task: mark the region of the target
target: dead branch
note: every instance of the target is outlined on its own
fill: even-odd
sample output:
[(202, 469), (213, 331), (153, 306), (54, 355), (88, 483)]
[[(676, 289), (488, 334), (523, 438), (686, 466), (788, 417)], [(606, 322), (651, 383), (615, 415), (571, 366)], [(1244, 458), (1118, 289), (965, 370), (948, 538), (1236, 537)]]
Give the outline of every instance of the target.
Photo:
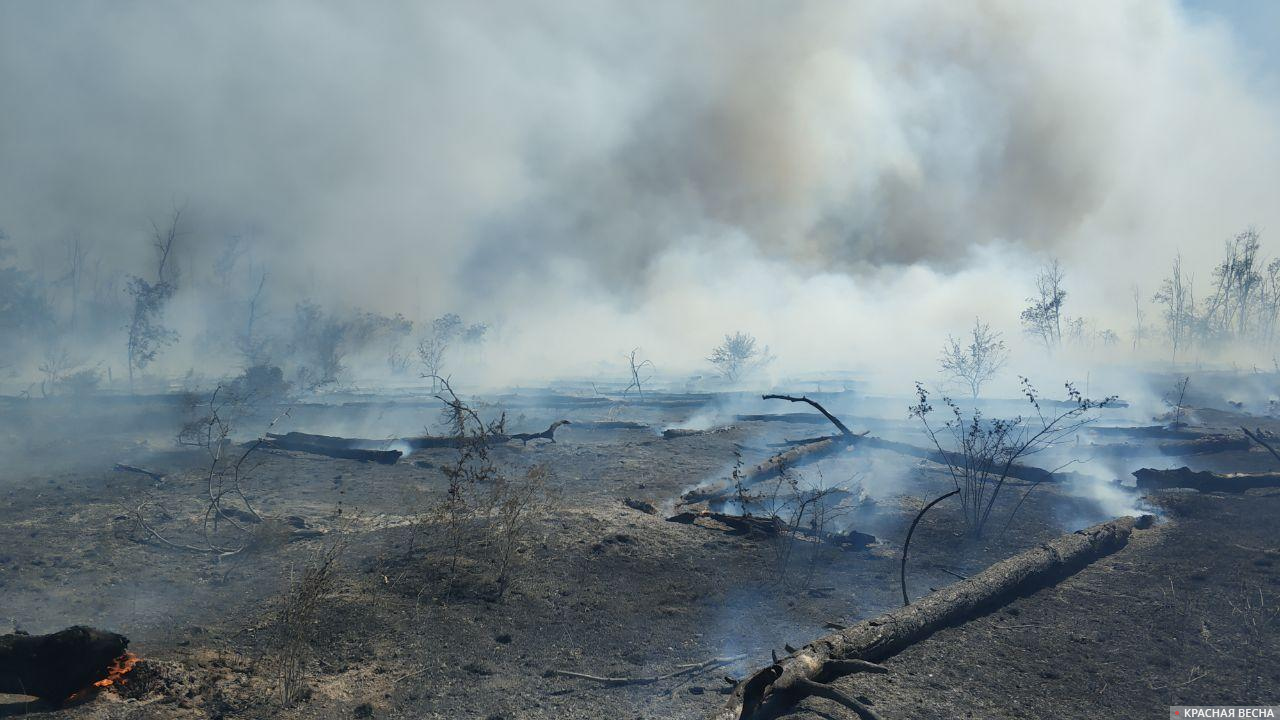
[(1269, 444), (1259, 436), (1241, 425), (1241, 429), (1247, 437), (1262, 446), (1278, 460), (1280, 460), (1280, 454)]
[(679, 665), (677, 670), (661, 675), (641, 677), (615, 677), (599, 676), (571, 671), (550, 669), (544, 673), (544, 677), (558, 676), (589, 680), (615, 686), (630, 685), (652, 684), (676, 677), (726, 665), (745, 659), (745, 653), (739, 655), (720, 657), (697, 663)]
[(822, 405), (815, 401), (804, 396), (798, 397), (774, 394), (762, 395), (762, 399), (777, 399), (786, 400), (792, 402), (803, 402), (809, 404), (820, 412), (839, 429), (842, 434), (847, 437), (852, 437), (853, 433), (837, 418), (825, 409)]
[(914, 532), (919, 522), (927, 511), (940, 502), (952, 496), (959, 494), (960, 490), (956, 489), (937, 498), (925, 505), (915, 517), (910, 527), (904, 542), (900, 566), (900, 581), (904, 607), (910, 605), (909, 597), (906, 584), (906, 568), (909, 545)]
[(568, 420), (559, 420), (552, 423), (546, 431), (535, 433), (515, 433), (507, 436), (506, 440), (518, 440), (527, 445), (527, 442), (536, 439), (545, 439), (555, 444), (554, 433), (560, 426), (573, 424)]
[(892, 656), (942, 628), (965, 621), (978, 612), (1002, 604), (1077, 571), (1093, 561), (1125, 546), (1133, 530), (1149, 527), (1151, 516), (1139, 518), (1124, 517), (1064, 536), (1004, 560), (973, 577), (944, 588), (912, 604), (823, 637), (760, 670), (738, 683), (725, 706), (710, 716), (714, 720), (759, 720), (777, 717), (800, 699), (816, 693), (811, 683), (823, 684), (848, 672), (848, 667), (838, 663), (849, 660), (879, 661)]

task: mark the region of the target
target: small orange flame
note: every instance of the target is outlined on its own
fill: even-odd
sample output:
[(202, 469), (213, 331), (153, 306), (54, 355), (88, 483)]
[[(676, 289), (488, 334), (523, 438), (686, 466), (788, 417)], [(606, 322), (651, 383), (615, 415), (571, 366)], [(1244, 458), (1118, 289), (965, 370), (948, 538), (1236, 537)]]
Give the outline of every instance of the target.
[(111, 662), (107, 677), (92, 684), (97, 687), (106, 687), (125, 684), (124, 676), (128, 674), (140, 660), (141, 658), (131, 652), (126, 652)]

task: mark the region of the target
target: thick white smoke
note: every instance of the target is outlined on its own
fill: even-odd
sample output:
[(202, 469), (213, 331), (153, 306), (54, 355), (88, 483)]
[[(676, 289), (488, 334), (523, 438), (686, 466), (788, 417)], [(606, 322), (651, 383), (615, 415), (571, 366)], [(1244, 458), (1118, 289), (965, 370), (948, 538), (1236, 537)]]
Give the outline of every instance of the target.
[[(1279, 171), (1275, 99), (1249, 77), (1226, 27), (1193, 18), (1174, 0), (1037, 3), (1006, 1), (881, 3), (815, 0), (809, 2), (497, 3), (7, 3), (0, 7), (0, 222), (30, 262), (55, 265), (58, 242), (74, 233), (86, 237), (100, 261), (126, 272), (147, 261), (146, 230), (175, 203), (188, 206), (187, 264), (198, 273), (210, 245), (229, 233), (252, 233), (256, 260), (269, 268), (278, 316), (302, 298), (427, 318), (454, 310), (496, 324), (486, 366), (492, 381), (524, 380), (621, 365), (621, 352), (639, 345), (665, 370), (694, 370), (723, 332), (746, 329), (773, 347), (779, 371), (839, 367), (891, 370), (892, 383), (930, 373), (941, 339), (981, 314), (1012, 339), (1035, 266), (1048, 255), (1061, 256), (1068, 270), (1068, 311), (1127, 335), (1134, 283), (1149, 297), (1174, 253), (1205, 269), (1227, 236), (1253, 223), (1270, 239)], [(177, 367), (194, 361), (191, 352), (169, 356)]]

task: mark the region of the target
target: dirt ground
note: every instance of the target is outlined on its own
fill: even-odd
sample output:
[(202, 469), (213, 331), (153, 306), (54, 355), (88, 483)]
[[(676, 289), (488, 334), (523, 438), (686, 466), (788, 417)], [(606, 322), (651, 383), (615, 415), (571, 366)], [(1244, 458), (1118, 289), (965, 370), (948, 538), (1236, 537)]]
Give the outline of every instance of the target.
[[(556, 500), (517, 542), (511, 587), (498, 599), (485, 561), (464, 557), (448, 589), (428, 508), (440, 505), (456, 449), (421, 450), (390, 466), (275, 450), (257, 452), (245, 489), (264, 519), (246, 550), (223, 558), (170, 547), (138, 527), (138, 514), (170, 541), (192, 542), (204, 504), (206, 455), (173, 443), (184, 408), (170, 397), (65, 404), (16, 401), (6, 404), (0, 444), (8, 462), (0, 487), (0, 624), (38, 634), (79, 623), (124, 633), (143, 660), (125, 684), (64, 708), (0, 695), (0, 714), (56, 718), (702, 718), (722, 702), (728, 685), (778, 652), (899, 604), (898, 561), (907, 526), (924, 502), (948, 490), (952, 481), (938, 465), (880, 450), (861, 449), (800, 470), (806, 482), (850, 491), (828, 529), (868, 532), (879, 540), (866, 549), (739, 534), (712, 521), (669, 523), (675, 500), (690, 487), (728, 476), (738, 452), (747, 465), (769, 456), (777, 442), (831, 432), (829, 426), (804, 422), (738, 421), (723, 410), (724, 431), (664, 440), (661, 428), (689, 423), (707, 399), (642, 406), (499, 397), (485, 411), (506, 410), (514, 430), (541, 430), (554, 418), (572, 419), (553, 444), (515, 442), (493, 449), (495, 462), (514, 476), (535, 465), (547, 467)], [(1183, 458), (1138, 458), (1082, 465), (1099, 483), (1009, 484), (994, 516), (1002, 519), (1026, 495), (1013, 521), (974, 541), (960, 532), (959, 509), (944, 503), (926, 516), (912, 542), (909, 589), (917, 597), (1045, 540), (1127, 511), (1155, 510), (1162, 520), (1119, 552), (1064, 581), (981, 618), (937, 634), (887, 662), (891, 675), (847, 677), (838, 683), (889, 718), (1046, 718), (1084, 712), (1097, 717), (1164, 717), (1170, 702), (1273, 704), (1280, 695), (1276, 517), (1280, 496), (1162, 493), (1143, 499), (1108, 483), (1141, 466), (1243, 471), (1275, 467), (1274, 457), (1258, 449)], [(281, 703), (275, 629), (282, 601), (323, 553), (341, 547), (332, 581), (309, 624), (302, 698)], [(371, 403), (298, 407), (276, 429), (375, 437), (414, 433), (437, 412), (428, 402)], [(844, 409), (849, 425), (895, 439), (923, 442), (905, 421), (905, 400), (899, 413)], [(727, 662), (653, 683), (620, 685), (549, 674), (552, 669), (612, 677), (650, 677), (719, 658)], [(807, 700), (794, 710), (795, 717), (854, 717), (826, 700)], [(1192, 420), (1207, 428), (1234, 429), (1242, 419), (1229, 411), (1204, 411)], [(167, 474), (163, 480), (111, 470), (118, 461)], [(599, 428), (602, 419), (641, 422), (648, 428)], [(1141, 418), (1104, 412), (1104, 424), (1131, 424)], [(656, 515), (626, 506), (627, 497), (653, 503)], [(1280, 425), (1250, 416), (1248, 424), (1280, 431)]]

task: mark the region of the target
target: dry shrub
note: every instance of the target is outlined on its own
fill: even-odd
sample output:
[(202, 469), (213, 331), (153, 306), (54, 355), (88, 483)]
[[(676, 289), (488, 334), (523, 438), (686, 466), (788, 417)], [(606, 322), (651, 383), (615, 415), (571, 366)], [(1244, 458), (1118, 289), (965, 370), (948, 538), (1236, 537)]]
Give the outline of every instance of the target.
[(337, 563), (346, 544), (340, 538), (325, 547), (295, 576), (291, 567), (288, 588), (278, 600), (271, 636), (272, 643), (269, 664), (275, 674), (281, 705), (287, 706), (306, 697), (307, 691), (305, 680), (307, 668), (314, 658), (316, 642), (321, 635), (319, 611), (322, 602), (332, 591), (336, 581)]

